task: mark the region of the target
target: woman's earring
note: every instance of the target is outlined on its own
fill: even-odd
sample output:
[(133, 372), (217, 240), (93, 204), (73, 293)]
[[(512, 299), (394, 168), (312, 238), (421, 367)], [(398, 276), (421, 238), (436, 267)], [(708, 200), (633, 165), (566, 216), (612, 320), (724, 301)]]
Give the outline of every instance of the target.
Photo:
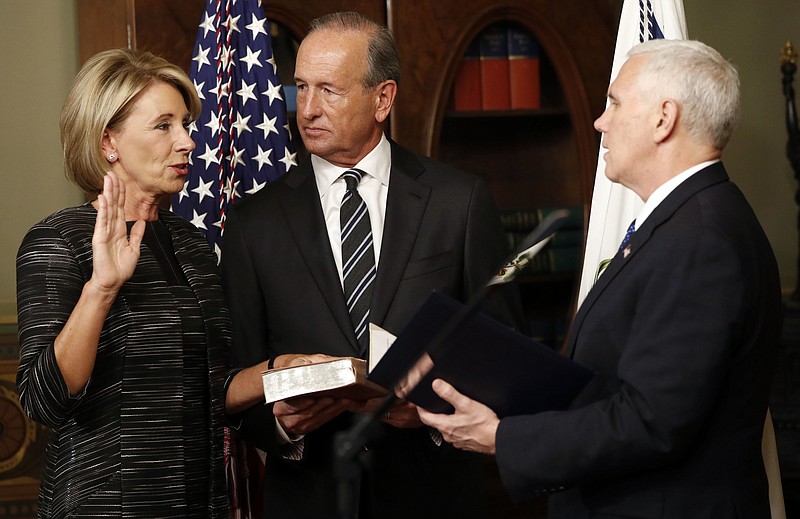
[(116, 159), (116, 155), (112, 153), (108, 156), (108, 162), (114, 162)]

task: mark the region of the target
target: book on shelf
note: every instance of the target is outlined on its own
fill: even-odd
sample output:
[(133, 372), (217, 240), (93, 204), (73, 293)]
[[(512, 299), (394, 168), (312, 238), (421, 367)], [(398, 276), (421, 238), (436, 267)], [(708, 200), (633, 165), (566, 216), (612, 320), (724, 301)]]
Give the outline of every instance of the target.
[(482, 106), (482, 110), (507, 110), (511, 108), (509, 79), (508, 40), (507, 30), (504, 24), (494, 24), (483, 30), (479, 35), (480, 67)]
[(554, 274), (569, 273), (575, 272), (580, 268), (582, 257), (582, 246), (575, 246), (573, 247), (552, 247), (543, 252), (547, 259), (546, 271)]
[(524, 208), (507, 209), (500, 212), (501, 223), (506, 230), (520, 233), (520, 234), (529, 232), (533, 229), (550, 214), (556, 211), (562, 210), (566, 210), (568, 214), (567, 218), (559, 232), (554, 235), (554, 240), (558, 239), (559, 235), (564, 233), (565, 231), (583, 229), (583, 208), (579, 205), (566, 205), (564, 206), (544, 206)]
[(523, 208), (521, 209), (513, 209), (501, 211), (500, 217), (503, 227), (507, 230), (527, 232), (535, 228), (539, 221), (539, 211), (535, 208)]
[(507, 31), (508, 56), (509, 66), (510, 109), (536, 109), (541, 107), (540, 90), (540, 48), (537, 40), (526, 30), (514, 24), (509, 24)]
[(458, 66), (454, 80), (452, 96), (452, 106), (455, 111), (474, 111), (481, 110), (482, 105), (481, 78), (480, 47), (480, 41), (477, 37), (471, 43), (467, 49)]
[(325, 362), (273, 369), (262, 373), (262, 383), (266, 404), (300, 396), (313, 396), (317, 397), (328, 396), (336, 398), (349, 398), (361, 400), (387, 395), (386, 390), (368, 379), (366, 360), (350, 357), (344, 357)]
[(582, 205), (570, 205), (566, 206), (547, 206), (506, 210), (501, 212), (501, 221), (505, 230), (509, 250), (514, 250), (530, 231), (541, 221), (556, 210), (567, 210), (568, 218), (561, 229), (554, 235), (541, 253), (531, 259), (528, 269), (529, 274), (539, 274), (567, 273), (576, 271), (580, 265), (584, 241), (583, 214)]
[(555, 235), (550, 243), (550, 248), (566, 248), (571, 247), (580, 248), (583, 246), (584, 238), (584, 230), (581, 228), (567, 228)]
[(553, 205), (551, 206), (540, 206), (536, 208), (539, 220), (542, 220), (554, 211), (565, 210), (568, 212), (568, 218), (562, 229), (583, 228), (583, 209), (582, 205)]

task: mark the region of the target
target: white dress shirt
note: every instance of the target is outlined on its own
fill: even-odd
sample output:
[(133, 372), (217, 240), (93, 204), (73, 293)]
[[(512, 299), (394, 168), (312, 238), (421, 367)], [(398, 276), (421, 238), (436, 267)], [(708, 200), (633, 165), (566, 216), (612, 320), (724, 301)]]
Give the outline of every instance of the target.
[(719, 161), (718, 159), (701, 163), (688, 169), (672, 178), (657, 188), (648, 199), (636, 219), (635, 229), (639, 229), (646, 219), (665, 198), (682, 183), (696, 173), (705, 168)]
[[(376, 269), (379, 259), (385, 218), (391, 163), (391, 146), (384, 134), (378, 145), (354, 167), (366, 173), (358, 185), (358, 192), (367, 205), (372, 229)], [(315, 155), (310, 156), (320, 197), (331, 248), (341, 283), (343, 287), (340, 209), (346, 189), (346, 183), (340, 176), (349, 169), (337, 166)], [(276, 417), (276, 424), (281, 443), (294, 445), (294, 449), (290, 449), (284, 454), (284, 458), (297, 460), (302, 459), (304, 446), (302, 442), (304, 435), (291, 437), (282, 427)]]
[[(391, 146), (384, 135), (376, 147), (361, 160), (354, 168), (366, 172), (358, 186), (358, 193), (367, 205), (372, 229), (375, 264), (378, 269), (386, 209), (391, 163)], [(310, 156), (318, 189), (331, 247), (342, 285), (343, 285), (340, 219), (340, 209), (347, 185), (341, 175), (349, 169), (337, 166), (315, 155)]]

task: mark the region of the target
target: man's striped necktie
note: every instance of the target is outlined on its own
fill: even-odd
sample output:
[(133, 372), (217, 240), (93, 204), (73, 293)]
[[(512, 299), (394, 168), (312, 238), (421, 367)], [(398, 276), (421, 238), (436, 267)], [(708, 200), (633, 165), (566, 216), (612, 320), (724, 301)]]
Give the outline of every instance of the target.
[(373, 239), (369, 215), (366, 204), (357, 191), (358, 184), (365, 173), (357, 169), (351, 169), (342, 174), (347, 186), (346, 192), (343, 198), (340, 214), (344, 292), (345, 297), (357, 338), (362, 347), (362, 351), (366, 348), (368, 339), (367, 329), (369, 321), (369, 309), (376, 273)]

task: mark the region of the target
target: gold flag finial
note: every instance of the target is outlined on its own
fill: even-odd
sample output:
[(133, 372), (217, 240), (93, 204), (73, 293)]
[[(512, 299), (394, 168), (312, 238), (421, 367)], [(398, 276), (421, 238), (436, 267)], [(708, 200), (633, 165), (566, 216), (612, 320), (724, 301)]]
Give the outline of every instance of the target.
[(797, 60), (797, 54), (795, 50), (791, 41), (788, 39), (785, 45), (781, 52), (781, 63), (787, 63), (796, 64)]

